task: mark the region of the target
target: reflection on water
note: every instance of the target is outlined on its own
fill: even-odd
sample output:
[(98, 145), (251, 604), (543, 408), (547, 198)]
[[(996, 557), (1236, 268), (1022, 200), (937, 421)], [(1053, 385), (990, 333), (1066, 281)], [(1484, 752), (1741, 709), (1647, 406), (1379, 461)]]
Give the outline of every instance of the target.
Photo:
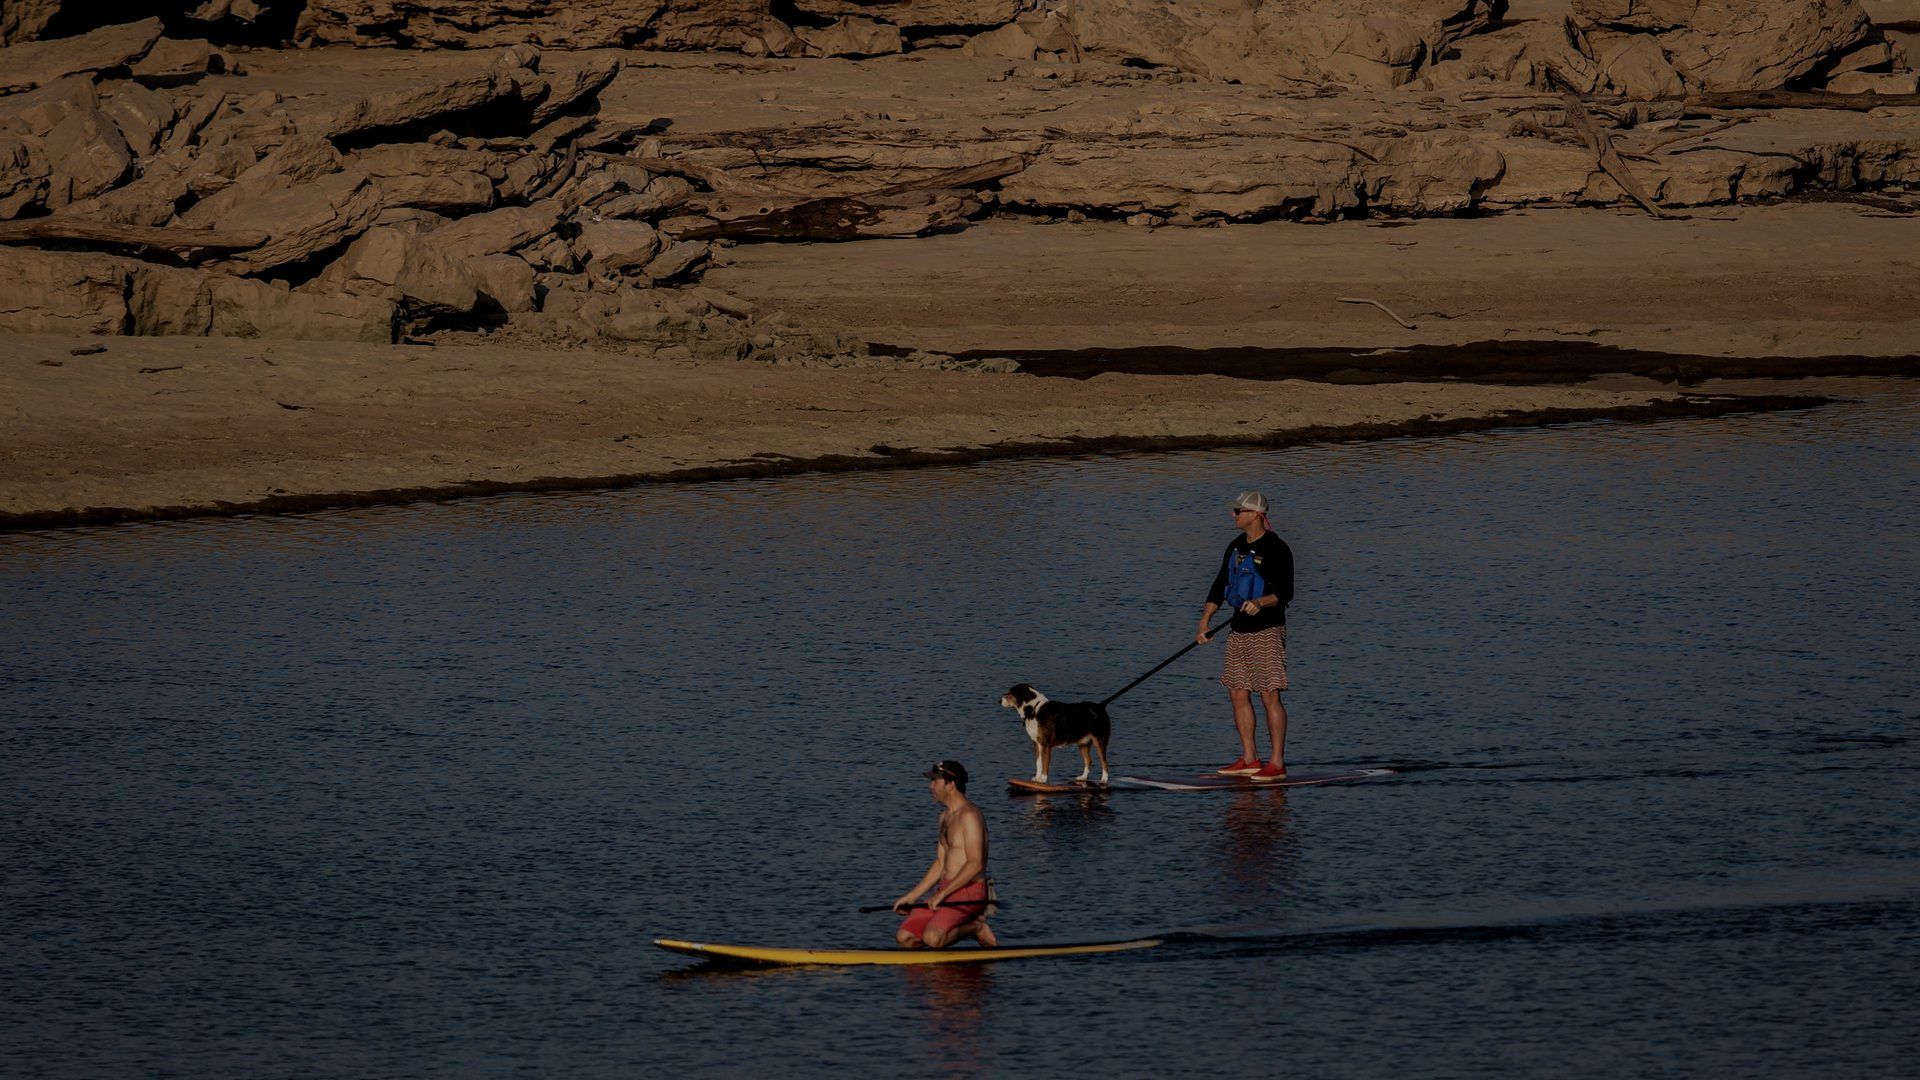
[(956, 964), (902, 967), (909, 1009), (918, 1019), (919, 1034), (928, 1068), (937, 1075), (973, 1077), (985, 1074), (993, 1058), (993, 1041), (989, 1036), (985, 1018), (996, 975), (993, 964)]
[[(1310, 1075), (1608, 1074), (1904, 1076), (1920, 979), (1913, 805), (1920, 794), (1919, 384), (1857, 382), (1813, 388), (1858, 399), (1820, 411), (1645, 425), (1610, 424), (1349, 445), (1027, 462), (0, 536), (0, 901), (11, 945), (0, 952), (0, 1075), (333, 1075), (787, 1073), (1163, 1071), (1173, 1044), (1207, 1048), (1209, 1069), (1287, 1068)], [(1421, 763), (1393, 781), (1292, 791), (1005, 797), (1000, 779), (1030, 771), (1031, 747), (996, 698), (1021, 680), (1063, 700), (1100, 699), (1186, 642), (1221, 546), (1220, 499), (1261, 487), (1300, 566), (1290, 637), (1289, 758), (1303, 768)], [(1007, 943), (1108, 939), (1225, 926), (1236, 941), (976, 969), (867, 969), (726, 975), (652, 948), (656, 935), (766, 945), (886, 947), (894, 922), (854, 910), (896, 896), (930, 858), (935, 814), (919, 770), (941, 756), (966, 761), (990, 829)], [(1114, 771), (1205, 769), (1231, 750), (1213, 649), (1196, 650), (1114, 705)], [(1551, 932), (1514, 925), (1561, 912)]]

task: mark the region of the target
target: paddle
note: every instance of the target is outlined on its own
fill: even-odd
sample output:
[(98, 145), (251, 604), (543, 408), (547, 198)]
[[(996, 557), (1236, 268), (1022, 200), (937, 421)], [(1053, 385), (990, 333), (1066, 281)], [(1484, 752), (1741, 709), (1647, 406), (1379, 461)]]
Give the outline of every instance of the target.
[[(1196, 640), (1189, 643), (1171, 656), (1115, 693), (1099, 703), (1100, 707), (1104, 708), (1199, 645), (1200, 641)], [(1230, 612), (1228, 619), (1207, 631), (1207, 637), (1211, 639), (1230, 624), (1232, 617)]]
[[(862, 906), (857, 909), (861, 913), (868, 913), (887, 912), (895, 910), (892, 905), (881, 905), (877, 906)], [(925, 909), (928, 905), (924, 902), (916, 902), (904, 906), (909, 909)], [(1004, 909), (1007, 905), (996, 900), (991, 903), (995, 909)], [(955, 906), (955, 902), (950, 902), (944, 906)], [(978, 901), (970, 901), (967, 903), (978, 903)]]

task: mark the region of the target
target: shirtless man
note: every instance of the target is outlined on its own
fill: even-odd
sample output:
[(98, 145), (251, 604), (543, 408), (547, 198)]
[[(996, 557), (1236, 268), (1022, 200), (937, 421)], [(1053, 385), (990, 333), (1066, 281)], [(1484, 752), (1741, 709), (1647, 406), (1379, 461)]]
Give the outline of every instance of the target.
[[(967, 772), (958, 761), (942, 760), (922, 774), (928, 778), (931, 797), (942, 806), (936, 855), (924, 878), (892, 904), (895, 912), (906, 916), (895, 937), (902, 948), (942, 948), (971, 936), (988, 948), (998, 944), (986, 921), (989, 894), (986, 873), (988, 839), (982, 813), (966, 796)], [(909, 905), (931, 890), (925, 907), (909, 910)]]

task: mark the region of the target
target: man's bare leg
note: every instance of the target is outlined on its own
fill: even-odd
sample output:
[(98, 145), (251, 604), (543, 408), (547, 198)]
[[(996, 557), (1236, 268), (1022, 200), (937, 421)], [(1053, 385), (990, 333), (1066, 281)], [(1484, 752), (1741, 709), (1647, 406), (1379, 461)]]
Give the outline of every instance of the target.
[(929, 927), (925, 939), (926, 947), (940, 949), (970, 937), (975, 938), (983, 947), (996, 947), (997, 937), (987, 924), (986, 919), (983, 917), (955, 927), (948, 932), (935, 927)]
[(1232, 702), (1235, 724), (1243, 747), (1241, 760), (1259, 761), (1255, 743), (1256, 719), (1249, 691), (1234, 689), (1229, 691)]
[[(1280, 691), (1276, 690), (1261, 691), (1261, 702), (1267, 716), (1273, 749), (1273, 756), (1271, 760), (1281, 768), (1285, 767), (1285, 744), (1288, 726), (1288, 715), (1284, 706), (1280, 700)], [(1242, 736), (1251, 742), (1251, 710), (1249, 707), (1249, 733)]]

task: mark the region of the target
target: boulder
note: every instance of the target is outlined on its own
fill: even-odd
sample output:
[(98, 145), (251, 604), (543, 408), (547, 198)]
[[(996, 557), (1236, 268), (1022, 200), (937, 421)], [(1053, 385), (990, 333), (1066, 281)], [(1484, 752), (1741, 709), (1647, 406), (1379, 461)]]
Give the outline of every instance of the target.
[(232, 70), (233, 65), (228, 55), (205, 40), (182, 40), (162, 38), (131, 68), (132, 78), (148, 86), (177, 86), (194, 82), (210, 74), (221, 74)]
[(317, 278), (301, 290), (378, 297), (406, 305), (411, 310), (429, 308), (460, 313), (471, 311), (477, 302), (478, 282), (463, 260), (451, 259), (422, 235), (395, 228), (370, 228)]
[(127, 302), (131, 261), (96, 253), (47, 251), (18, 247), (0, 247), (0, 279), (8, 284), (0, 293), (0, 331), (19, 333), (49, 333), (69, 335), (116, 335), (126, 333), (130, 322)]
[(1065, 5), (1081, 50), (1110, 61), (1136, 60), (1222, 80), (1267, 85), (1331, 82), (1378, 87), (1400, 86), (1417, 76), (1459, 38), (1494, 26), (1503, 0), (1355, 0), (1333, 5), (1313, 0), (1188, 0), (1173, 6), (1158, 0), (1069, 0)]
[(208, 279), (211, 306), (210, 333), (221, 336), (390, 343), (395, 339), (398, 312), (394, 304), (382, 298), (325, 293), (295, 293), (283, 285), (224, 275), (213, 275)]
[(1031, 61), (1035, 59), (1038, 48), (1034, 38), (1019, 24), (1011, 23), (997, 29), (977, 35), (967, 41), (962, 50), (967, 56), (1011, 59), (1021, 61)]
[(1856, 0), (1573, 0), (1573, 19), (1585, 30), (1652, 36), (1690, 91), (1712, 92), (1774, 90), (1823, 69), (1827, 64), (1874, 40), (1875, 30)]
[(595, 210), (602, 217), (652, 219), (683, 207), (693, 196), (694, 190), (689, 182), (679, 177), (660, 176), (652, 178), (641, 191), (612, 196), (596, 205)]
[(660, 244), (658, 232), (642, 221), (604, 219), (582, 221), (574, 246), (592, 269), (616, 275), (646, 267), (658, 251)]
[(1832, 93), (1849, 94), (1911, 95), (1920, 92), (1920, 77), (1912, 72), (1897, 73), (1853, 71), (1840, 74), (1827, 81), (1825, 88)]
[(562, 217), (563, 207), (557, 200), (548, 200), (523, 207), (505, 207), (460, 218), (428, 234), (426, 238), (449, 258), (458, 260), (495, 254), (511, 253), (539, 239), (551, 236)]
[(204, 271), (141, 262), (133, 272), (128, 298), (131, 322), (129, 332), (136, 335), (167, 336), (206, 336), (212, 331), (213, 309), (211, 283), (215, 276)]
[(383, 205), (390, 208), (409, 207), (453, 214), (484, 210), (493, 205), (494, 189), (492, 182), (483, 174), (470, 172), (454, 172), (437, 174), (418, 174), (380, 178), (377, 182), (381, 190)]
[(342, 107), (316, 125), (315, 130), (328, 138), (338, 140), (385, 130), (444, 124), (450, 117), (486, 106), (521, 102), (521, 84), (516, 81), (516, 69), (501, 69), (472, 73), (363, 98)]
[(60, 9), (63, 0), (9, 0), (0, 6), (0, 47), (36, 39)]
[(107, 71), (123, 67), (145, 55), (161, 36), (162, 24), (158, 18), (149, 18), (138, 22), (106, 27), (76, 36), (50, 41), (33, 41), (0, 48), (0, 94), (26, 91), (75, 74)]
[(171, 97), (133, 82), (118, 84), (105, 109), (133, 153), (142, 159), (155, 153), (177, 116)]
[(549, 58), (543, 64), (539, 76), (545, 87), (529, 119), (532, 126), (544, 125), (561, 114), (587, 103), (619, 73), (621, 60), (613, 55), (582, 60), (563, 60), (556, 62)]
[(1682, 96), (1685, 91), (1684, 82), (1653, 35), (1623, 35), (1604, 43), (1598, 39), (1594, 42), (1599, 48), (1598, 63), (1606, 83), (1619, 93), (1633, 100), (1655, 100)]
[(469, 258), (463, 263), (476, 280), (480, 294), (503, 311), (513, 313), (532, 311), (537, 307), (536, 272), (525, 260), (513, 255), (500, 254)]
[(101, 104), (93, 75), (87, 74), (67, 77), (27, 93), (0, 99), (0, 131), (43, 138), (70, 114), (77, 110), (99, 108)]
[(180, 216), (183, 224), (193, 227), (217, 227), (241, 205), (340, 171), (344, 160), (324, 138), (296, 137), (256, 162), (251, 162), (252, 150), (234, 143), (227, 143), (202, 153), (200, 157), (207, 162), (230, 166), (247, 162), (228, 184), (210, 185), (217, 188)]
[(711, 250), (707, 243), (698, 241), (677, 241), (669, 245), (647, 264), (643, 272), (650, 280), (657, 283), (684, 278), (708, 260)]
[(425, 48), (482, 48), (521, 44), (574, 49), (621, 47), (679, 49), (738, 48), (755, 33), (768, 12), (768, 0), (572, 0), (568, 3), (529, 4), (524, 0), (306, 0), (295, 29), (296, 38), (306, 42)]
[(255, 274), (300, 261), (356, 237), (369, 226), (382, 210), (380, 189), (364, 171), (349, 170), (241, 200), (218, 221), (223, 228), (266, 231), (272, 237), (265, 245), (234, 256), (230, 264), (237, 273)]
[(36, 151), (40, 146), (39, 141), (12, 135), (0, 134), (0, 220), (11, 220), (31, 209), (44, 207), (48, 184), (44, 162), (38, 161)]
[(46, 202), (49, 209), (57, 209), (111, 189), (130, 176), (135, 157), (114, 122), (97, 108), (80, 108), (69, 113), (46, 137), (45, 154), (49, 175), (49, 186)]
[(865, 57), (903, 52), (902, 37), (898, 27), (855, 16), (847, 16), (824, 28), (796, 28), (795, 33), (810, 55), (828, 57)]

